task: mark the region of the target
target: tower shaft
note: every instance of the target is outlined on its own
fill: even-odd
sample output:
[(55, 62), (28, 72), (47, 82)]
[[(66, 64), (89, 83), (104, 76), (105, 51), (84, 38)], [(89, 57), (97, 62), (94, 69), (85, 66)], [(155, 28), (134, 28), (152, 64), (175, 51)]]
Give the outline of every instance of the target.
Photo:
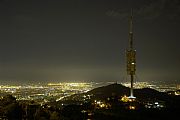
[(134, 98), (133, 91), (134, 75), (135, 75), (136, 67), (136, 50), (134, 50), (133, 45), (133, 38), (134, 40), (133, 35), (133, 14), (131, 10), (131, 14), (129, 24), (129, 47), (126, 51), (127, 65), (127, 74), (130, 75), (131, 81), (130, 96), (132, 98)]

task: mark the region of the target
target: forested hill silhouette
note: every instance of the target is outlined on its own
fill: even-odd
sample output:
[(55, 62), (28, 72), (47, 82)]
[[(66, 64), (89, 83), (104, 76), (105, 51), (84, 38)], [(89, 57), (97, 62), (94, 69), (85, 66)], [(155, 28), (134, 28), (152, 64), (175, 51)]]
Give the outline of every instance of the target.
[(134, 90), (134, 94), (135, 94), (137, 98), (144, 99), (153, 99), (166, 100), (170, 99), (170, 96), (165, 92), (160, 92), (156, 90), (149, 88), (143, 88), (141, 89), (136, 89)]
[[(126, 87), (121, 84), (114, 83), (109, 85), (96, 88), (86, 93), (87, 94), (92, 94), (97, 98), (102, 99), (112, 96), (125, 96), (123, 95), (129, 96), (130, 90), (130, 88)], [(170, 97), (167, 93), (163, 92), (160, 92), (156, 90), (149, 88), (143, 88), (141, 89), (134, 89), (134, 95), (139, 99), (147, 100), (149, 99), (153, 99), (166, 100), (170, 99)]]
[(97, 97), (101, 98), (105, 98), (109, 97), (113, 95), (113, 96), (115, 95), (122, 96), (126, 94), (127, 96), (129, 93), (129, 88), (124, 86), (120, 84), (118, 84), (114, 83), (116, 84), (111, 84), (109, 85), (96, 88), (86, 93), (87, 94), (92, 94)]

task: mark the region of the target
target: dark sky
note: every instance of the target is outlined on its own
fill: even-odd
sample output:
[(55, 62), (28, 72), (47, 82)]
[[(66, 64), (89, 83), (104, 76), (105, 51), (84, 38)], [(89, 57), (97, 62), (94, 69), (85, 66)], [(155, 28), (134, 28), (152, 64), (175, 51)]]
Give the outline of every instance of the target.
[(128, 21), (131, 7), (133, 8), (134, 14), (134, 41), (137, 52), (137, 73), (138, 81), (172, 81), (176, 80), (180, 82), (180, 8), (180, 0), (95, 0), (0, 0), (0, 83), (11, 82), (17, 83), (20, 82), (47, 82), (52, 81), (56, 82), (67, 81), (124, 81), (126, 77), (125, 50), (128, 45), (128, 29), (129, 25)]

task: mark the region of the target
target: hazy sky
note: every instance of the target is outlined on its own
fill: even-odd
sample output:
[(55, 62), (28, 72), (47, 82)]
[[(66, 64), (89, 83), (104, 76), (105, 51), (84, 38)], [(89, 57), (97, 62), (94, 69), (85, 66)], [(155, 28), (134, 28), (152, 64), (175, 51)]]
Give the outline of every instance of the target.
[(137, 52), (137, 73), (138, 81), (157, 81), (162, 80), (167, 81), (176, 80), (180, 82), (180, 0), (95, 0), (0, 0), (0, 83), (9, 82), (46, 82), (53, 81), (57, 82), (66, 81), (124, 81), (127, 77), (126, 73), (125, 50), (128, 45), (128, 29), (129, 25), (128, 21), (131, 7), (133, 8), (134, 14), (134, 41)]

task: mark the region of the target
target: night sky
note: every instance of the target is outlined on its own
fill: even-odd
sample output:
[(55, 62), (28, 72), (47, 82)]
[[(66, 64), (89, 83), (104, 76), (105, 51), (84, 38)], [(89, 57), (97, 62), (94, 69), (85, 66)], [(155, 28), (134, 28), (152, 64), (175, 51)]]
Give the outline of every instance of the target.
[(126, 71), (125, 52), (128, 45), (128, 37), (129, 17), (131, 8), (133, 8), (134, 16), (134, 46), (137, 51), (137, 81), (180, 81), (180, 0), (0, 0), (0, 82), (3, 83), (52, 82), (59, 82), (100, 81), (124, 81), (127, 77)]

